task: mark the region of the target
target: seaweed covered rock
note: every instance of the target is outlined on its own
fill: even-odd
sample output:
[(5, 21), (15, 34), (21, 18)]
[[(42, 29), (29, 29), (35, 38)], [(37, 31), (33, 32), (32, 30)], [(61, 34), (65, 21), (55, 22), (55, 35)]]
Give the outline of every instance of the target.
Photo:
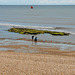
[(54, 35), (61, 35), (59, 36), (69, 35), (70, 33), (61, 32), (57, 32), (44, 30), (39, 30), (33, 29), (21, 28), (12, 28), (7, 31), (12, 32), (13, 32), (21, 34), (36, 34), (34, 35), (38, 34), (42, 34), (47, 33)]

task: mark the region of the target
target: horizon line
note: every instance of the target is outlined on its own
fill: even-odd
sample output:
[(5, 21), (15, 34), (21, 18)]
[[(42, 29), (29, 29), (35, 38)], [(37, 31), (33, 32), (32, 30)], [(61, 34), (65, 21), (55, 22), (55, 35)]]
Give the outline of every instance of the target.
[[(63, 5), (65, 4), (56, 4), (59, 5)], [(69, 5), (68, 4), (66, 5), (65, 6)], [(35, 4), (30, 4), (33, 5)], [(39, 5), (41, 5), (40, 3)], [(52, 5), (54, 5), (53, 3)], [(37, 5), (38, 5), (38, 4), (37, 3)]]

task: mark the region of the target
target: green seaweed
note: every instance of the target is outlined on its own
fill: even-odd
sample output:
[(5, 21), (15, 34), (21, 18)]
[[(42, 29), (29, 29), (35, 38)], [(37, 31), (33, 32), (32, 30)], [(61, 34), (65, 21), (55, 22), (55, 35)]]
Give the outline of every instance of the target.
[(61, 35), (59, 36), (69, 35), (71, 33), (59, 32), (52, 31), (42, 30), (30, 29), (24, 28), (12, 28), (7, 31), (12, 32), (13, 32), (21, 34), (32, 34), (36, 35), (37, 34), (41, 34), (48, 33), (54, 35)]

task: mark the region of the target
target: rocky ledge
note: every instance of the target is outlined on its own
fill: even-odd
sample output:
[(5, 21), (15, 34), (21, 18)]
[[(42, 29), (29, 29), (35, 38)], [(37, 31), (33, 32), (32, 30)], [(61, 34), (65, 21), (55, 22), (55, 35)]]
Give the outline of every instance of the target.
[(33, 35), (40, 34), (49, 33), (49, 34), (62, 36), (66, 35), (70, 35), (70, 33), (60, 32), (51, 31), (43, 30), (30, 29), (24, 28), (12, 28), (7, 31), (12, 32), (13, 32), (21, 34), (35, 34)]

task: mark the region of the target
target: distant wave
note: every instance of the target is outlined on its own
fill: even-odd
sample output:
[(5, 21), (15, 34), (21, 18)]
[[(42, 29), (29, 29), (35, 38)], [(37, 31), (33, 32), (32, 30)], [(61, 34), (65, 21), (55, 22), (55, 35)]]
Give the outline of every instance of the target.
[(0, 26), (4, 26), (15, 27), (22, 28), (26, 28), (39, 29), (55, 29), (52, 27), (45, 27), (37, 26), (25, 25), (20, 25), (12, 24), (4, 23), (0, 23)]
[(75, 35), (75, 33), (71, 32), (70, 34), (71, 34)]

